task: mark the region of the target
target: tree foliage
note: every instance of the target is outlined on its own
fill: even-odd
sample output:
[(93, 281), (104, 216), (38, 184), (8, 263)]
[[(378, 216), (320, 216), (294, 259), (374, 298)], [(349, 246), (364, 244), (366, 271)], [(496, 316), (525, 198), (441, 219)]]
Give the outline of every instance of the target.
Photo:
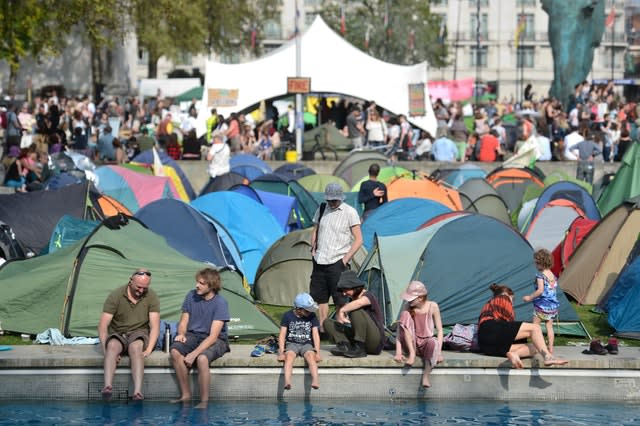
[(432, 67), (441, 67), (447, 64), (447, 50), (441, 30), (441, 16), (431, 13), (429, 2), (424, 0), (364, 0), (360, 1), (326, 1), (320, 15), (335, 32), (341, 33), (341, 17), (344, 10), (345, 31), (344, 38), (355, 46), (378, 59), (392, 63), (408, 65), (426, 60)]
[(59, 31), (57, 20), (64, 21), (64, 17), (57, 5), (67, 5), (67, 0), (56, 1), (52, 0), (2, 0), (0, 4), (0, 60), (4, 60), (8, 63), (10, 71), (9, 90), (10, 95), (15, 94), (15, 84), (21, 61), (26, 57), (33, 57), (37, 59), (45, 55), (54, 55), (59, 53), (65, 45), (64, 31)]

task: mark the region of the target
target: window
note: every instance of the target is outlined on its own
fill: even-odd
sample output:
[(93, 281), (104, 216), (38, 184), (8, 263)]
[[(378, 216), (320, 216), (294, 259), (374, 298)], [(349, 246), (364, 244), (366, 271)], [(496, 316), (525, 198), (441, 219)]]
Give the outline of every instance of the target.
[[(480, 25), (479, 32), (481, 40), (488, 40), (488, 14), (485, 13), (480, 15)], [(470, 20), (471, 22), (471, 27), (470, 31), (471, 39), (476, 39), (477, 32), (478, 28), (477, 27), (478, 20), (477, 19), (477, 14), (473, 13)]]
[[(483, 7), (487, 7), (489, 4), (489, 0), (479, 0), (480, 2), (480, 6)], [(470, 0), (470, 8), (477, 8), (477, 4), (478, 0)]]
[(305, 25), (307, 28), (312, 24), (315, 19), (317, 15), (318, 14), (312, 13), (306, 13), (305, 16)]
[(475, 47), (471, 47), (470, 52), (470, 66), (473, 67), (477, 66), (482, 67), (487, 67), (487, 63), (488, 49), (486, 46), (481, 46), (479, 50)]
[(434, 6), (444, 6), (448, 5), (448, 0), (431, 0), (431, 5)]
[(528, 68), (533, 68), (534, 66), (535, 47), (521, 46), (517, 54), (517, 67)]
[(236, 49), (235, 48), (232, 52), (224, 54), (221, 55), (221, 61), (222, 63), (231, 64), (236, 64), (240, 63), (240, 54), (238, 50)]
[[(602, 54), (602, 66), (605, 68), (612, 69), (612, 56), (611, 58), (612, 50), (610, 47), (604, 47)], [(622, 67), (622, 57), (617, 54), (616, 49), (614, 49), (613, 68), (617, 69)]]
[(524, 27), (523, 31), (521, 35), (521, 40), (527, 40), (531, 41), (535, 40), (535, 27), (534, 14), (518, 14), (517, 18), (516, 27), (519, 27), (520, 23), (524, 21)]
[(267, 20), (264, 24), (264, 29), (263, 27), (265, 39), (273, 39), (277, 40), (282, 39), (282, 34), (281, 27), (280, 23), (274, 20)]
[(139, 49), (138, 51), (138, 55), (137, 64), (140, 65), (148, 65), (149, 61), (149, 55), (147, 50), (145, 49)]
[(184, 65), (192, 65), (192, 54), (190, 53), (184, 52), (180, 52), (178, 55), (177, 60), (177, 64)]
[(529, 6), (535, 6), (536, 4), (536, 0), (516, 0), (516, 7)]

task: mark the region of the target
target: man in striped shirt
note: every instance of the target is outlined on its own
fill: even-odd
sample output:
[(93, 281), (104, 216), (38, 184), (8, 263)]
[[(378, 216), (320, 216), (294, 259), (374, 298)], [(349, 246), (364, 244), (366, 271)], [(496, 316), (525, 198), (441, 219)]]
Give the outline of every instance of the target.
[(345, 303), (344, 297), (337, 289), (337, 284), (342, 272), (348, 269), (348, 264), (362, 244), (362, 238), (359, 215), (354, 208), (343, 202), (345, 198), (343, 191), (340, 185), (336, 183), (329, 183), (325, 189), (325, 206), (318, 209), (313, 217), (314, 226), (311, 239), (313, 263), (313, 268), (310, 285), (310, 293), (312, 297), (319, 305), (318, 315), (320, 324), (320, 332), (324, 333), (323, 324), (328, 315), (328, 301), (331, 296), (338, 312)]

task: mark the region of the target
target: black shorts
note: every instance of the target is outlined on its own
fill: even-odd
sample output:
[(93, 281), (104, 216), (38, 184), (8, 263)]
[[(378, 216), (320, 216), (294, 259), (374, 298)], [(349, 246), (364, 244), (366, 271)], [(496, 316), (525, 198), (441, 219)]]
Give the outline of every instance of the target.
[[(199, 345), (209, 335), (201, 334), (196, 334), (187, 332), (185, 336), (186, 338), (186, 342), (178, 342), (174, 341), (171, 346), (171, 349), (175, 349), (183, 355), (187, 355), (197, 348)], [(205, 355), (209, 361), (209, 363), (223, 356), (226, 352), (230, 352), (228, 341), (223, 339), (218, 339), (215, 343), (204, 351), (201, 355)]]
[(323, 304), (328, 303), (330, 296), (333, 300), (333, 303), (337, 305), (344, 305), (347, 300), (337, 289), (337, 284), (343, 271), (349, 268), (343, 264), (342, 258), (333, 264), (326, 265), (318, 264), (313, 259), (313, 268), (311, 276), (310, 289), (310, 294), (317, 303)]
[(136, 340), (142, 340), (143, 344), (143, 350), (147, 348), (149, 337), (149, 331), (146, 329), (139, 329), (128, 332), (122, 333), (113, 333), (107, 337), (107, 342), (112, 339), (118, 340), (121, 344), (123, 348), (121, 355), (127, 355), (129, 346), (132, 343)]
[(478, 341), (481, 352), (486, 355), (504, 357), (510, 349), (511, 345), (516, 344), (527, 343), (527, 339), (523, 339), (515, 340), (521, 326), (522, 322), (518, 321), (504, 321), (488, 320), (480, 324), (478, 332)]

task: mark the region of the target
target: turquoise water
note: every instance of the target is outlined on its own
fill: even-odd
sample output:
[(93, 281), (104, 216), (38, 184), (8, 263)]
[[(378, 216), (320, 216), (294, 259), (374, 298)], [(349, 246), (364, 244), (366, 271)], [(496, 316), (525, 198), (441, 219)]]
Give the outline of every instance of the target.
[(197, 409), (190, 406), (174, 405), (163, 402), (113, 402), (27, 401), (0, 402), (0, 425), (206, 425), (418, 425), (640, 425), (640, 408), (633, 404), (581, 402), (542, 402), (430, 401), (359, 401), (279, 402), (210, 402), (208, 409)]

